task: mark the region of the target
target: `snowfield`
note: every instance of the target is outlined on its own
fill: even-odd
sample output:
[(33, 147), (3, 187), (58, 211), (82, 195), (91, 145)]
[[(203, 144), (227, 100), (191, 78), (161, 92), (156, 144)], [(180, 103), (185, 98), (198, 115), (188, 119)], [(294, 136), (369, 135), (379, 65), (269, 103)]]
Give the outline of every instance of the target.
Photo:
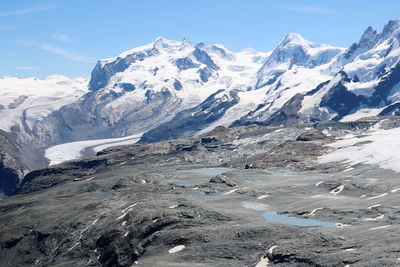
[[(43, 80), (35, 78), (30, 78), (22, 79), (14, 77), (4, 77), (0, 78), (0, 130), (10, 131), (12, 126), (27, 127), (31, 128), (35, 122), (41, 120), (53, 111), (57, 110), (63, 106), (78, 100), (83, 95), (88, 91), (87, 84), (88, 80), (82, 78), (74, 79), (70, 79), (66, 77), (57, 75), (52, 75)], [(30, 129), (25, 129), (28, 133)]]
[(336, 150), (323, 156), (318, 160), (322, 163), (335, 162), (344, 162), (351, 165), (360, 164), (364, 164), (377, 165), (382, 168), (389, 169), (400, 173), (400, 164), (399, 166), (400, 158), (400, 128), (388, 129), (390, 130), (375, 129), (370, 132), (368, 136), (359, 138), (352, 136), (336, 142), (332, 146), (336, 148)]

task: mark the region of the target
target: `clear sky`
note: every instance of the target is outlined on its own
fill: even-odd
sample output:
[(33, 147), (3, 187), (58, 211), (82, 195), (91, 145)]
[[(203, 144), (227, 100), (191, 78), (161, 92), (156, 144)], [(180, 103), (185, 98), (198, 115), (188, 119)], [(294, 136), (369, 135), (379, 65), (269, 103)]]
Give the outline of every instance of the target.
[(346, 47), (359, 40), (363, 31), (370, 25), (379, 31), (391, 19), (400, 18), (400, 0), (242, 0), (204, 0), (200, 1), (188, 0), (66, 0), (51, 1), (41, 0), (36, 1), (26, 0), (10, 1), (0, 0), (0, 76), (36, 77), (43, 78), (52, 74), (60, 74), (72, 77), (89, 77), (91, 71), (99, 58), (113, 57), (126, 50), (152, 42), (159, 36), (174, 40), (181, 40), (187, 36), (192, 43), (202, 42), (207, 43), (220, 43), (234, 52), (250, 47), (260, 51), (271, 51), (289, 32), (297, 32), (310, 41)]

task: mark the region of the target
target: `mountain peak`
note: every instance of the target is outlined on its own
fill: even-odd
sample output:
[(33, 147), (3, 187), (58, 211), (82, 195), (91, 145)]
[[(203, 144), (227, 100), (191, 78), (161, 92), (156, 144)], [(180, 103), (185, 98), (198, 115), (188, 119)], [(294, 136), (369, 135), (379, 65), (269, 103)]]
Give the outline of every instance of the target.
[(294, 64), (300, 66), (315, 67), (313, 66), (324, 64), (331, 60), (335, 56), (343, 50), (340, 48), (334, 47), (324, 44), (320, 44), (314, 43), (304, 39), (300, 34), (296, 33), (289, 33), (283, 40), (269, 57), (265, 63), (264, 67), (268, 66), (268, 68), (275, 64), (287, 63)]
[(188, 38), (186, 37), (184, 37), (184, 39), (182, 41), (183, 44), (191, 44)]
[(298, 33), (289, 33), (278, 46), (278, 48), (281, 47), (290, 47), (294, 46), (307, 47), (314, 47), (319, 45), (302, 38), (304, 37)]
[(400, 30), (400, 19), (395, 19), (397, 20), (390, 20), (384, 27), (382, 33), (383, 37), (386, 38), (393, 34), (395, 32)]
[(154, 42), (154, 43), (153, 47), (157, 49), (159, 51), (169, 46), (170, 41), (162, 37), (158, 37)]
[(362, 43), (366, 43), (366, 44), (370, 43), (375, 42), (375, 41), (378, 36), (378, 32), (375, 30), (370, 26), (364, 31), (364, 32), (360, 40), (360, 44)]
[(298, 33), (295, 33), (294, 32), (287, 34), (283, 41), (283, 43), (298, 43), (309, 42), (307, 41)]

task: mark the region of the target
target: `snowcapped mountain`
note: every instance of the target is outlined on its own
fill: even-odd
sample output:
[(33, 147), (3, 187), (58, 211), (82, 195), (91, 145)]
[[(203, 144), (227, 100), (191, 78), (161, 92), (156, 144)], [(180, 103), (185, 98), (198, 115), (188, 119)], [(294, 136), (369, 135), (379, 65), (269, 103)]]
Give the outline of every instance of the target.
[(79, 97), (87, 93), (87, 80), (83, 79), (70, 79), (66, 77), (57, 75), (53, 75), (48, 77), (44, 80), (33, 78), (22, 79), (13, 77), (4, 77), (0, 78), (0, 129), (7, 131), (12, 131), (16, 132), (23, 131), (30, 133), (36, 122), (41, 120), (46, 117), (52, 112), (59, 109), (65, 105), (77, 101)]
[(345, 49), (334, 47), (324, 44), (318, 44), (307, 41), (298, 34), (292, 32), (284, 39), (266, 60), (262, 67), (257, 73), (257, 78), (255, 90), (262, 92), (262, 101), (257, 109), (252, 111), (235, 124), (254, 122), (264, 122), (278, 110), (288, 101), (297, 94), (305, 94), (313, 88), (330, 79), (342, 66), (336, 59)]
[[(180, 118), (193, 117), (193, 125), (204, 119), (206, 106), (213, 107), (212, 111), (215, 115), (206, 120), (193, 129), (172, 135), (177, 137), (190, 136), (197, 133), (225, 115), (224, 122), (228, 124), (248, 113), (260, 103), (258, 92), (253, 92), (256, 84), (258, 71), (270, 53), (259, 52), (249, 49), (236, 53), (231, 52), (220, 44), (208, 45), (201, 43), (193, 45), (186, 39), (180, 42), (158, 38), (155, 42), (123, 53), (114, 58), (99, 60), (92, 72), (89, 84), (89, 92), (77, 102), (63, 107), (56, 114), (52, 114), (39, 128), (50, 129), (56, 129), (55, 134), (48, 133), (43, 141), (51, 144), (69, 141), (126, 136), (146, 132), (164, 123), (171, 121), (176, 121), (175, 116)], [(233, 106), (237, 106), (234, 116), (224, 113)], [(235, 101), (230, 104), (217, 105), (217, 102), (230, 102)], [(241, 98), (246, 103), (238, 103)], [(240, 93), (251, 92), (245, 95)]]
[(370, 27), (365, 31), (358, 43), (354, 43), (350, 48), (336, 58), (336, 62), (340, 62), (343, 66), (328, 83), (320, 86), (319, 90), (314, 93), (305, 96), (302, 109), (300, 112), (317, 120), (321, 113), (330, 114), (325, 118), (345, 121), (352, 120), (367, 116), (379, 115), (390, 115), (395, 114), (400, 105), (399, 101), (400, 77), (400, 66), (399, 62), (400, 50), (399, 44), (400, 38), (400, 20), (391, 21), (386, 25), (381, 33), (379, 33)]
[[(15, 131), (20, 128), (44, 147), (65, 142), (137, 135), (142, 135), (141, 142), (149, 142), (194, 136), (211, 130), (220, 125), (226, 126), (251, 124), (276, 125), (328, 120), (353, 120), (364, 116), (397, 114), (400, 107), (399, 42), (400, 20), (388, 22), (381, 34), (369, 27), (358, 42), (347, 49), (309, 42), (296, 33), (288, 34), (273, 52), (259, 52), (249, 49), (236, 53), (230, 51), (220, 44), (207, 45), (202, 43), (192, 44), (189, 40), (175, 41), (159, 38), (154, 42), (122, 53), (117, 57), (99, 60), (92, 72), (87, 87), (84, 80), (69, 80), (65, 78), (55, 77), (42, 81), (29, 81), (16, 83), (15, 88), (26, 88), (30, 83), (38, 85), (36, 95), (10, 94), (14, 97), (2, 99), (3, 114), (8, 117), (3, 124), (5, 129)], [(49, 106), (42, 106), (42, 99), (54, 99)], [(8, 84), (15, 78), (6, 78)], [(52, 90), (40, 90), (51, 86)]]

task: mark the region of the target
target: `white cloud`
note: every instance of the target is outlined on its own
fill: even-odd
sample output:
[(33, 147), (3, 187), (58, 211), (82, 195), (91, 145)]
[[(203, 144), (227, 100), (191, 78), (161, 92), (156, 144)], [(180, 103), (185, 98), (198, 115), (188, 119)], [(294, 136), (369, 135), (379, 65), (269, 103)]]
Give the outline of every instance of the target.
[(18, 54), (14, 53), (0, 52), (0, 56), (18, 56), (16, 55)]
[(55, 8), (55, 6), (53, 5), (45, 5), (43, 6), (39, 6), (31, 8), (25, 9), (16, 10), (7, 12), (0, 13), (0, 17), (3, 17), (17, 15), (21, 15), (33, 13), (41, 12), (49, 10)]
[(37, 68), (30, 66), (17, 66), (19, 67), (15, 67), (15, 69), (20, 70), (27, 71), (31, 70), (35, 70)]
[(77, 41), (75, 40), (70, 38), (68, 35), (64, 34), (55, 34), (57, 35), (53, 35), (52, 38), (59, 41), (65, 42), (69, 42), (69, 43)]
[(87, 62), (93, 60), (93, 58), (87, 56), (79, 55), (62, 48), (47, 44), (43, 43), (39, 43), (31, 41), (27, 41), (15, 40), (14, 42), (20, 45), (34, 47), (44, 51), (50, 52), (50, 53), (62, 56), (69, 59), (73, 61), (83, 62)]
[(329, 14), (333, 13), (332, 10), (314, 6), (295, 5), (287, 5), (279, 4), (278, 6), (282, 8), (290, 10), (304, 13), (323, 14)]
[(13, 27), (9, 25), (0, 25), (0, 30), (11, 30)]
[(41, 50), (51, 52), (51, 53), (63, 56), (71, 60), (76, 61), (82, 62), (86, 62), (90, 60), (90, 58), (86, 56), (78, 55), (72, 53), (64, 49), (46, 44), (40, 44), (39, 47)]

